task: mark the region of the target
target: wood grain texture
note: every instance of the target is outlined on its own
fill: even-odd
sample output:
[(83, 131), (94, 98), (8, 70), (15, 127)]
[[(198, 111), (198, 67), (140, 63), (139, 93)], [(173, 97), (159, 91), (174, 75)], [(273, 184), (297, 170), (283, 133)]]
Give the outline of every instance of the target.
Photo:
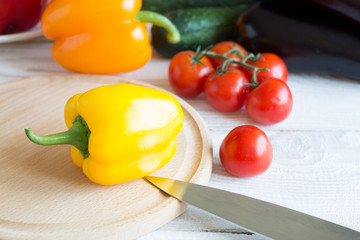
[[(140, 179), (125, 183), (111, 186), (103, 186), (92, 183), (84, 175), (81, 170), (73, 164), (70, 158), (69, 146), (58, 146), (46, 147), (35, 145), (25, 137), (24, 128), (30, 126), (41, 135), (66, 130), (63, 120), (63, 108), (68, 98), (77, 93), (84, 92), (97, 86), (122, 83), (131, 83), (156, 88), (151, 85), (121, 78), (81, 75), (60, 75), (54, 76), (33, 77), (0, 85), (0, 106), (2, 113), (0, 120), (0, 194), (0, 239), (133, 239), (158, 228), (179, 215), (186, 209), (185, 205), (174, 199), (167, 197), (145, 180)], [(185, 125), (177, 138), (178, 144), (177, 153), (170, 163), (153, 174), (202, 184), (206, 184), (210, 177), (212, 162), (212, 152), (210, 135), (204, 123), (197, 113), (187, 104), (180, 99), (185, 115)]]

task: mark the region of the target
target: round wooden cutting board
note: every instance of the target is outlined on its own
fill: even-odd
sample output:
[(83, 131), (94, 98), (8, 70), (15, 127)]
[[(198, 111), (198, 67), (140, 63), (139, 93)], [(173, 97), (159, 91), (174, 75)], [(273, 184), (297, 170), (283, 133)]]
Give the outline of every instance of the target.
[[(32, 77), (10, 82), (0, 85), (0, 239), (68, 239), (123, 239), (133, 239), (152, 231), (167, 223), (185, 211), (186, 205), (162, 193), (144, 179), (139, 179), (118, 185), (104, 186), (93, 183), (83, 174), (82, 170), (73, 164), (70, 155), (70, 146), (41, 146), (31, 143), (25, 135), (24, 128), (31, 127), (39, 136), (66, 130), (63, 115), (63, 109), (67, 100), (76, 93), (83, 92), (98, 86), (112, 84), (129, 83), (158, 88), (141, 82), (113, 77), (75, 74), (77, 75), (65, 75)], [(172, 178), (206, 185), (211, 175), (212, 157), (212, 150), (210, 134), (203, 121), (195, 110), (185, 102), (178, 98), (185, 115), (185, 123), (182, 131), (178, 136), (178, 149), (176, 155), (166, 166), (151, 175)]]

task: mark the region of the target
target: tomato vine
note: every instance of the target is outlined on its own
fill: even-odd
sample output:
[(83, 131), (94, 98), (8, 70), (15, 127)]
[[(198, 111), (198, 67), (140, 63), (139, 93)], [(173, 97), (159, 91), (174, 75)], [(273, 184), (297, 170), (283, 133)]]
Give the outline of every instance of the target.
[[(211, 57), (220, 59), (224, 60), (223, 64), (216, 71), (220, 74), (224, 74), (227, 70), (227, 66), (230, 62), (252, 70), (253, 72), (251, 82), (247, 84), (254, 88), (259, 85), (257, 78), (257, 73), (260, 71), (269, 71), (269, 69), (265, 67), (266, 68), (260, 68), (247, 63), (247, 61), (256, 62), (260, 58), (261, 54), (259, 53), (255, 55), (254, 53), (250, 53), (245, 51), (239, 51), (235, 45), (233, 48), (223, 54), (218, 54), (214, 52), (210, 51), (210, 47), (202, 51), (199, 46), (196, 51), (196, 55), (192, 56), (192, 63), (196, 66), (197, 62), (201, 64), (201, 59), (204, 57)], [(239, 56), (243, 59), (239, 61), (226, 56), (230, 54), (234, 54)]]

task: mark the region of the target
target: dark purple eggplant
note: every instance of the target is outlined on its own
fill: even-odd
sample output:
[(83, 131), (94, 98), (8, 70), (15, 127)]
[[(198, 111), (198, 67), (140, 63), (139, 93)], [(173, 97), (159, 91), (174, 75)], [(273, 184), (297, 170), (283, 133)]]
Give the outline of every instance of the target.
[[(348, 17), (344, 17), (345, 12), (339, 14), (327, 7), (317, 4), (308, 3), (315, 0), (296, 1), (298, 0), (274, 0), (259, 3), (253, 6), (242, 14), (238, 20), (237, 25), (237, 41), (249, 51), (254, 53), (261, 52), (272, 52), (277, 54), (284, 59), (290, 72), (331, 75), (331, 76), (344, 77), (360, 80), (360, 25), (355, 20)], [(344, 0), (343, 4), (347, 2), (354, 2), (350, 0)], [(359, 10), (355, 16), (360, 16), (360, 8)], [(354, 16), (354, 11), (350, 14)]]
[(345, 18), (347, 18), (359, 24), (360, 24), (360, 1), (358, 0), (296, 0), (294, 1), (302, 2), (306, 2), (315, 6), (330, 10), (333, 12), (338, 14)]

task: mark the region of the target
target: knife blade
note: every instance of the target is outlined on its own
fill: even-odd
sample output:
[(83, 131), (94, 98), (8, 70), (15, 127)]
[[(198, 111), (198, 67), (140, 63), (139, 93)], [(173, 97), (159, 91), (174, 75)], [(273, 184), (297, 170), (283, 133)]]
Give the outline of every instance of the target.
[(189, 204), (204, 210), (217, 216), (237, 224), (248, 231), (253, 232), (266, 238), (270, 238), (280, 240), (360, 240), (360, 232), (336, 224), (310, 215), (274, 204), (246, 196), (239, 194), (210, 187), (162, 177), (147, 176), (145, 179), (161, 190), (169, 195)]

